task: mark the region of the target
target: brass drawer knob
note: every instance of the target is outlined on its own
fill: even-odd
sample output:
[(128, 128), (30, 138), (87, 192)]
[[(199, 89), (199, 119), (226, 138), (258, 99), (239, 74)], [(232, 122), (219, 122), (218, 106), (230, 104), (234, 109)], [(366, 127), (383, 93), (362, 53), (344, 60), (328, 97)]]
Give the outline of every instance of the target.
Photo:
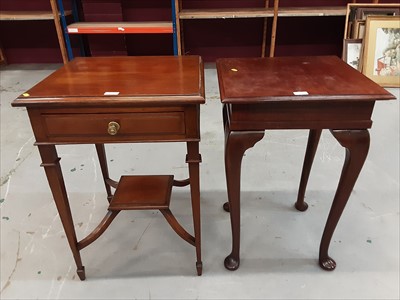
[(119, 123), (118, 123), (114, 121), (108, 123), (108, 133), (111, 135), (115, 135), (117, 134), (119, 129), (120, 129), (120, 127)]

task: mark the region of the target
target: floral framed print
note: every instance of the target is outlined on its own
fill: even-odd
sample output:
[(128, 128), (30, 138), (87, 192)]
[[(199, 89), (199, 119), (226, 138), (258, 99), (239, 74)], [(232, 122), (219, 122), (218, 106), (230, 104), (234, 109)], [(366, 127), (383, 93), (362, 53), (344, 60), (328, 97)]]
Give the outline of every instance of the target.
[(387, 87), (400, 87), (400, 16), (368, 16), (366, 20), (366, 27), (364, 43), (362, 69), (362, 73), (382, 86)]

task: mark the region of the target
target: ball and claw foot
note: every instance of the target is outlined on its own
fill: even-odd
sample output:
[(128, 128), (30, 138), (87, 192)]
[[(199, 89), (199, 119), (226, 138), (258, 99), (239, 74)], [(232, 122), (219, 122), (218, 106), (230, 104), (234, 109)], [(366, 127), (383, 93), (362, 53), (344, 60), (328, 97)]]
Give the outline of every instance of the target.
[(197, 275), (200, 276), (202, 275), (202, 270), (203, 266), (202, 262), (196, 262)]
[(297, 202), (295, 203), (295, 207), (298, 211), (302, 211), (302, 212), (307, 210), (308, 208), (308, 204), (305, 202), (300, 202), (302, 203)]
[(324, 258), (319, 260), (319, 264), (321, 268), (327, 271), (333, 271), (336, 267), (336, 263), (332, 258), (328, 256), (329, 257)]
[(86, 279), (85, 272), (85, 268), (83, 265), (81, 269), (78, 268), (77, 270), (77, 274), (81, 281), (84, 281)]
[(226, 257), (224, 261), (225, 268), (231, 271), (234, 271), (238, 269), (239, 268), (240, 260), (234, 258), (230, 255)]
[(230, 209), (229, 202), (227, 202), (223, 204), (223, 208), (226, 212), (230, 212)]

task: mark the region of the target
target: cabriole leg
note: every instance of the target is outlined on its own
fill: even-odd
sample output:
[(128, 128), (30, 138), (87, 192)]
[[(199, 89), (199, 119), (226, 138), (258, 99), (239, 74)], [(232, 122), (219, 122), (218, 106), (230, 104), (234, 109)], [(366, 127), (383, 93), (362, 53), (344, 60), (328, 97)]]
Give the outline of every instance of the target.
[[(240, 181), (242, 157), (246, 150), (254, 146), (258, 141), (262, 139), (264, 135), (264, 131), (246, 132), (234, 132), (227, 129), (225, 131), (225, 166), (230, 215), (231, 219), (232, 237), (232, 252), (225, 259), (224, 264), (227, 269), (232, 271), (238, 269), (240, 262)], [(226, 210), (228, 206), (225, 202), (224, 209)]]
[(370, 143), (370, 139), (368, 130), (331, 130), (331, 133), (346, 150), (345, 160), (338, 186), (327, 221), (323, 234), (320, 247), (319, 258), (319, 265), (325, 270), (331, 271), (335, 269), (336, 263), (328, 254), (329, 245), (335, 229), (352, 191), (367, 156)]

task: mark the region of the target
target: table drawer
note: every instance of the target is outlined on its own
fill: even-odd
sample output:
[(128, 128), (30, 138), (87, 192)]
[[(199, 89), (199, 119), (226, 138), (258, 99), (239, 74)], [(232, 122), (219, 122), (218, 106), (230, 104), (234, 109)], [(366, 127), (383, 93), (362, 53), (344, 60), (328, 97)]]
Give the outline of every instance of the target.
[(68, 141), (70, 136), (73, 140), (80, 139), (85, 139), (107, 141), (118, 141), (127, 139), (132, 140), (150, 139), (161, 140), (165, 140), (181, 138), (185, 136), (185, 115), (184, 111), (171, 111), (167, 112), (146, 112), (124, 113), (70, 113), (56, 114), (48, 113), (42, 114), (42, 122), (46, 136), (49, 141)]

